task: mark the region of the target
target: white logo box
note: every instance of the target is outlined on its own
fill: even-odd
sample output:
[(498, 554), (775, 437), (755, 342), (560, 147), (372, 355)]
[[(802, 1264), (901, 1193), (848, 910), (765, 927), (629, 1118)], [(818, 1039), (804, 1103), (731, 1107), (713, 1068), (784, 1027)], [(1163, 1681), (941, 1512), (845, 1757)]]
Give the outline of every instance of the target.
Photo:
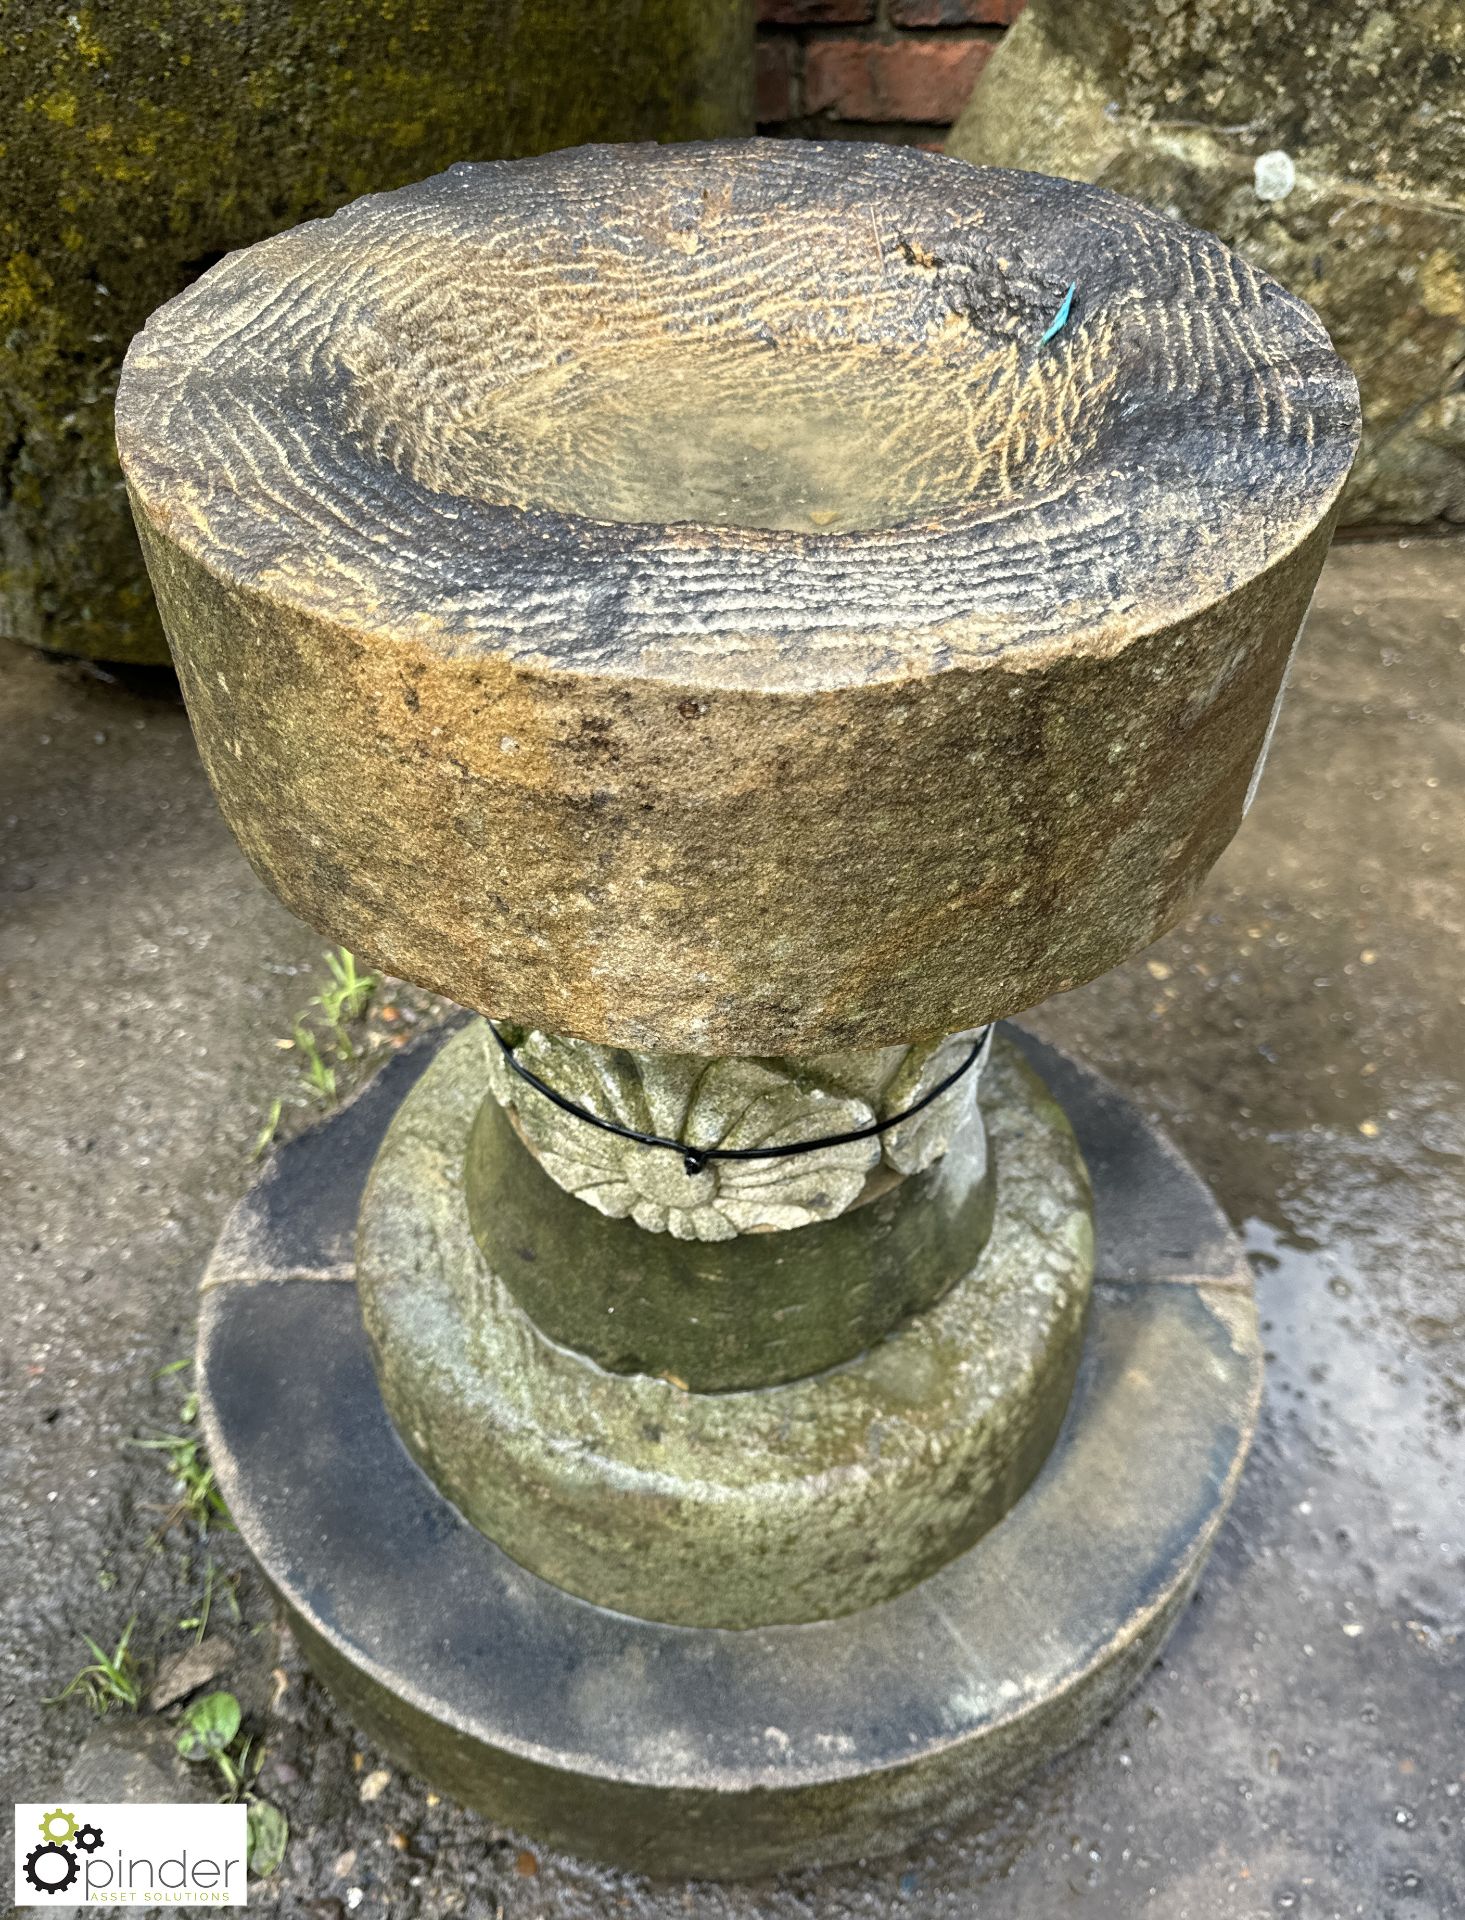
[(242, 1805), (190, 1804), (103, 1805), (63, 1800), (15, 1806), (15, 1902), (18, 1907), (64, 1909), (83, 1907), (153, 1906), (168, 1909), (246, 1906), (246, 1808)]

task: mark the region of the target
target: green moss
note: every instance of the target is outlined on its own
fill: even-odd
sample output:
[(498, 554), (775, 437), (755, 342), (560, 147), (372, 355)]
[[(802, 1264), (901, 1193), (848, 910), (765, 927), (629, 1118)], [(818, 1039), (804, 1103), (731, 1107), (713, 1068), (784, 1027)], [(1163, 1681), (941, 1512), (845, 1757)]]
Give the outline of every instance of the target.
[(482, 1104), (470, 1140), (464, 1183), (467, 1212), (484, 1258), (543, 1334), (611, 1371), (668, 1376), (697, 1391), (721, 1391), (794, 1379), (851, 1360), (911, 1314), (931, 1306), (973, 1265), (990, 1232), (994, 1199), (978, 1129), (969, 1125), (935, 1166), (852, 1211), (790, 1231), (746, 1233), (722, 1242), (684, 1241), (603, 1215), (557, 1186), (520, 1143), (496, 1099)]
[(153, 0), (105, 13), (19, 0), (0, 24), (0, 118), (8, 192), (0, 220), (0, 636), (116, 660), (166, 658), (114, 459), (111, 404), (125, 346), (150, 313), (222, 253), (376, 190), (430, 174), (455, 161), (536, 152), (588, 140), (703, 137), (749, 130), (751, 21), (748, 0), (648, 0), (632, 9), (589, 0), (260, 0), (248, 6), (207, 0)]

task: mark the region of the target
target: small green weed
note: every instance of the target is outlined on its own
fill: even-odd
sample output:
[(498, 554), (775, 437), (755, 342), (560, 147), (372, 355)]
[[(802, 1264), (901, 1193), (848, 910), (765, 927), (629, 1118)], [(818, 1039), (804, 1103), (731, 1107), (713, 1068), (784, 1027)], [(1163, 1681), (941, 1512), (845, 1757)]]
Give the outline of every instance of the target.
[(359, 973), (354, 957), (349, 950), (342, 948), (326, 952), (326, 964), (332, 976), (332, 985), (313, 998), (311, 1004), (320, 1007), (330, 1025), (339, 1032), (345, 1023), (362, 1017), (379, 982), (377, 973)]
[[(240, 1733), (242, 1715), (238, 1700), (231, 1692), (219, 1690), (200, 1697), (189, 1706), (182, 1716), (176, 1744), (181, 1757), (191, 1762), (217, 1760), (230, 1748)], [(231, 1764), (226, 1774), (226, 1783), (236, 1790), (242, 1784), (241, 1771), (247, 1752), (247, 1742), (238, 1766)]]
[(282, 1115), (284, 1103), (282, 1098), (277, 1097), (272, 1103), (268, 1115), (255, 1140), (250, 1157), (254, 1161), (261, 1159), (273, 1140), (278, 1129)]
[[(333, 1106), (343, 1091), (338, 1075), (339, 1066), (355, 1062), (358, 1056), (349, 1025), (362, 1019), (380, 979), (376, 973), (361, 971), (351, 951), (339, 947), (324, 954), (330, 980), (295, 1019), (290, 1040), (279, 1043), (297, 1052), (303, 1079), (315, 1100), (323, 1107)], [(276, 1135), (286, 1102), (276, 1099), (255, 1142), (252, 1156), (258, 1160)]]
[(236, 1625), (243, 1623), (237, 1593), (238, 1575), (226, 1573), (221, 1578), (219, 1568), (212, 1555), (207, 1554), (204, 1565), (204, 1590), (198, 1613), (180, 1617), (176, 1623), (180, 1631), (192, 1632), (196, 1644), (200, 1644), (206, 1635), (217, 1590), (221, 1591)]
[(182, 1717), (176, 1743), (179, 1754), (191, 1763), (212, 1763), (220, 1775), (225, 1791), (220, 1797), (228, 1802), (248, 1801), (247, 1829), (249, 1870), (266, 1877), (280, 1865), (288, 1839), (288, 1821), (281, 1810), (251, 1791), (261, 1763), (250, 1739), (241, 1733), (242, 1714), (237, 1697), (222, 1689), (201, 1697), (187, 1708)]
[(323, 1105), (333, 1104), (337, 1096), (337, 1079), (335, 1069), (325, 1059), (320, 1050), (320, 1044), (314, 1031), (302, 1022), (297, 1022), (293, 1030), (293, 1043), (302, 1058), (302, 1072), (310, 1088)]
[[(132, 1443), (141, 1449), (161, 1453), (171, 1476), (175, 1498), (154, 1535), (159, 1541), (175, 1526), (188, 1521), (196, 1528), (201, 1538), (206, 1539), (211, 1525), (234, 1530), (227, 1507), (216, 1485), (214, 1471), (205, 1458), (202, 1436), (197, 1433), (161, 1432)], [(179, 1407), (179, 1420), (186, 1426), (193, 1426), (199, 1414), (198, 1390), (190, 1388)], [(185, 1358), (159, 1371), (159, 1378), (176, 1373), (192, 1363)]]
[(286, 1815), (270, 1801), (252, 1796), (247, 1813), (247, 1868), (260, 1877), (269, 1877), (281, 1864), (288, 1842), (289, 1830)]
[(175, 1499), (157, 1530), (159, 1538), (180, 1523), (190, 1522), (204, 1539), (211, 1526), (234, 1529), (223, 1497), (216, 1486), (214, 1470), (204, 1458), (202, 1438), (197, 1435), (162, 1433), (154, 1437), (133, 1442), (139, 1448), (162, 1453), (171, 1476)]
[(59, 1704), (80, 1689), (96, 1714), (103, 1715), (116, 1708), (136, 1712), (141, 1702), (141, 1688), (135, 1659), (129, 1643), (137, 1621), (135, 1613), (128, 1621), (113, 1652), (109, 1654), (91, 1637), (83, 1633), (81, 1637), (92, 1655), (92, 1661), (81, 1669), (61, 1692), (46, 1701), (47, 1705)]

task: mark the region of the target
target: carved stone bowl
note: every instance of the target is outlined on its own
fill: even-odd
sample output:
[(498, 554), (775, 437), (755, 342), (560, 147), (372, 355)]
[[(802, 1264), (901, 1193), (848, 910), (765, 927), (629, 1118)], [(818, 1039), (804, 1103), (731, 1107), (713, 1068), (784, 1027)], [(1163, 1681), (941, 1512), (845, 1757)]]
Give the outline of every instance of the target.
[(1309, 308), (1215, 242), (1095, 188), (876, 146), (755, 143), (582, 149), (522, 162), (466, 165), (231, 255), (155, 316), (131, 348), (118, 400), (119, 441), (140, 529), (198, 737), (225, 813), (257, 870), (296, 911), (374, 962), (527, 1026), (643, 1049), (743, 1055), (885, 1045), (970, 1027), (1100, 973), (1166, 929), (1236, 828), (1357, 437), (1356, 387)]

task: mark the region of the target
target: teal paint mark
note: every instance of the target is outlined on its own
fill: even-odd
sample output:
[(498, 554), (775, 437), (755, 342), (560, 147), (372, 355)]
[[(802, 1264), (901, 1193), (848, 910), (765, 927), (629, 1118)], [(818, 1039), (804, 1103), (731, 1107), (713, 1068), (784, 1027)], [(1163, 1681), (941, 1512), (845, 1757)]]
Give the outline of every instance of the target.
[(1041, 337), (1039, 345), (1044, 345), (1062, 330), (1069, 320), (1077, 284), (1071, 282), (1055, 316)]

